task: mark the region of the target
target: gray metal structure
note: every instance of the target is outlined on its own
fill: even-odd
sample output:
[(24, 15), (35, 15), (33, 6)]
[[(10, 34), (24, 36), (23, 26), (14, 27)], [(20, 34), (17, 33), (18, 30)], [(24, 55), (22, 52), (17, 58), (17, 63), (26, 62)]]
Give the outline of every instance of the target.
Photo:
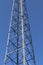
[(28, 17), (27, 9), (26, 4), (26, 0), (13, 0), (13, 4), (12, 9), (11, 17), (9, 29), (7, 43), (6, 50), (4, 62), (4, 65), (36, 65), (35, 60), (34, 52), (32, 43), (32, 39), (31, 35), (29, 22)]

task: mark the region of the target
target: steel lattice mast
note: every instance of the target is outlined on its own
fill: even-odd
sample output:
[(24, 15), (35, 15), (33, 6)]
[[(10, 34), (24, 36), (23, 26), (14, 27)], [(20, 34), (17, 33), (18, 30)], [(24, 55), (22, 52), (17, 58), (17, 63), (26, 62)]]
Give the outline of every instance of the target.
[(30, 26), (29, 23), (27, 10), (26, 5), (26, 0), (13, 0), (13, 3), (11, 17), (10, 24), (9, 28), (8, 37), (6, 49), (5, 57), (4, 61), (4, 65), (36, 65), (35, 60), (34, 52), (32, 43), (32, 39), (30, 30)]

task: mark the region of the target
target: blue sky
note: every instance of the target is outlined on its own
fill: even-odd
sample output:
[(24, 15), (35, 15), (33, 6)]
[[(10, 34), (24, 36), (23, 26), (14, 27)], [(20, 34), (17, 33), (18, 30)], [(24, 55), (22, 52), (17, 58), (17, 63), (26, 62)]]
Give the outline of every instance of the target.
[[(35, 55), (36, 61), (36, 65), (43, 65), (43, 0), (30, 0), (32, 1), (28, 0), (26, 1), (28, 1), (27, 5), (28, 3), (28, 9), (29, 19), (31, 32), (33, 43)], [(8, 33), (9, 26), (11, 14), (12, 0), (0, 0), (0, 65), (4, 65), (3, 61), (4, 63), (4, 58), (6, 45)]]

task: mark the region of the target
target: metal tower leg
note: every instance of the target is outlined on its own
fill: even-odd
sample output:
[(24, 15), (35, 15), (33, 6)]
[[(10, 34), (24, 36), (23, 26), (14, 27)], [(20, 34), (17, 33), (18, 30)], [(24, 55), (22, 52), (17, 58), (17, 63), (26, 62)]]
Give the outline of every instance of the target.
[(22, 31), (22, 43), (23, 55), (23, 65), (26, 65), (25, 54), (25, 48), (24, 37), (24, 28), (23, 24), (24, 26), (24, 21), (22, 15), (23, 17), (23, 8), (22, 4), (23, 0), (20, 0), (20, 5), (21, 3), (20, 7), (21, 5), (21, 19)]

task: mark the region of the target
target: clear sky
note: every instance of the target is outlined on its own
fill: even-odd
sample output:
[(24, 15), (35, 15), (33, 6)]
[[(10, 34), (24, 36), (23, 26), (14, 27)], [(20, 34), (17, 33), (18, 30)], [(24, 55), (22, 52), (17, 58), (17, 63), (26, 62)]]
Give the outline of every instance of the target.
[[(28, 1), (27, 5), (28, 3), (28, 9), (29, 19), (31, 32), (33, 43), (35, 55), (36, 61), (36, 65), (43, 65), (43, 0), (26, 0)], [(11, 13), (12, 1), (13, 0), (0, 0), (0, 65), (4, 65), (3, 61), (4, 63), (4, 58), (6, 45), (7, 40), (8, 32), (10, 20), (11, 15), (10, 17)]]

